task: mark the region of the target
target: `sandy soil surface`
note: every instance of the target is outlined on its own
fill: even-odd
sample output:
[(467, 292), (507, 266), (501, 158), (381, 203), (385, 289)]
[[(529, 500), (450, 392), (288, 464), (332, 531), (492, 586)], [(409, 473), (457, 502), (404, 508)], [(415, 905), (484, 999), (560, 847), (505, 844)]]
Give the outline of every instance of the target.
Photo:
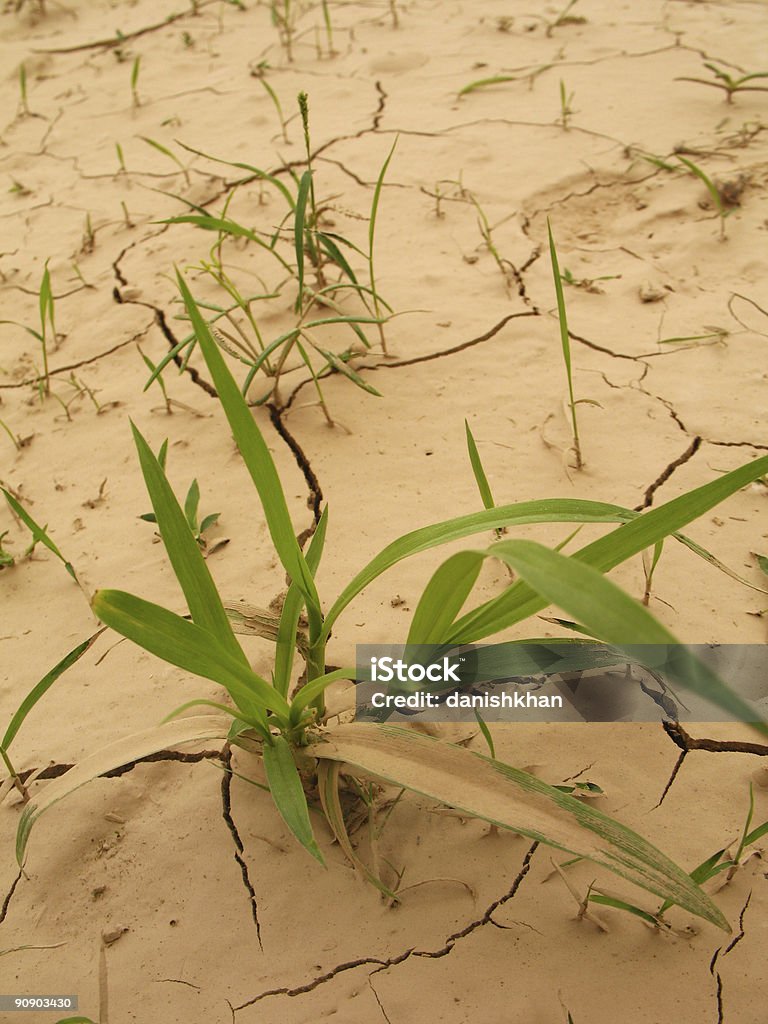
[[(255, 412), (282, 474), (297, 532), (310, 526), (321, 501), (330, 503), (329, 535), (318, 586), (331, 596), (383, 545), (406, 530), (480, 507), (464, 446), (464, 418), (471, 423), (498, 503), (554, 496), (588, 497), (640, 508), (660, 503), (766, 452), (767, 93), (741, 90), (729, 104), (704, 61), (735, 75), (766, 70), (766, 4), (747, 0), (580, 0), (569, 8), (526, 0), (330, 2), (331, 42), (319, 3), (298, 4), (290, 61), (266, 3), (168, 0), (28, 0), (0, 16), (0, 318), (37, 327), (39, 286), (47, 261), (55, 297), (55, 341), (50, 341), (51, 396), (40, 400), (41, 346), (23, 327), (0, 324), (0, 479), (50, 531), (89, 594), (100, 586), (121, 587), (183, 611), (178, 587), (151, 525), (137, 518), (150, 509), (127, 423), (133, 418), (156, 448), (169, 437), (168, 473), (179, 494), (198, 478), (202, 512), (222, 513), (208, 535), (209, 565), (224, 596), (266, 608), (285, 587), (259, 508), (197, 355), (184, 372), (165, 371), (170, 415), (140, 353), (157, 363), (184, 334), (172, 266), (184, 268), (199, 298), (221, 299), (199, 268), (216, 238), (193, 225), (162, 223), (196, 206), (245, 224), (272, 231), (284, 214), (276, 189), (183, 147), (266, 170), (286, 182), (305, 159), (295, 94), (308, 92), (316, 187), (329, 227), (365, 247), (373, 184), (396, 138), (376, 226), (377, 279), (383, 296), (401, 313), (386, 326), (390, 359), (373, 350), (354, 362), (379, 399), (335, 373), (322, 388), (336, 428), (330, 429), (300, 364), (285, 375), (274, 410)], [(146, 764), (83, 788), (36, 826), (24, 876), (14, 862), (14, 835), (22, 804), (12, 793), (0, 808), (0, 965), (5, 993), (77, 992), (82, 1013), (109, 1021), (400, 1024), (416, 1020), (594, 1024), (610, 1021), (752, 1024), (765, 1021), (766, 875), (761, 857), (750, 858), (716, 898), (734, 928), (731, 937), (680, 912), (664, 935), (626, 913), (600, 911), (608, 930), (581, 919), (545, 848), (406, 798), (394, 809), (379, 852), (413, 887), (394, 910), (358, 880), (318, 816), (314, 826), (330, 868), (322, 870), (293, 842), (267, 794), (223, 773), (214, 757)], [(603, 787), (598, 803), (690, 868), (739, 837), (754, 780), (757, 823), (768, 817), (762, 754), (692, 749), (660, 804), (680, 750), (657, 725), (497, 726), (498, 754), (556, 784), (577, 777)], [(106, 633), (30, 715), (13, 746), (20, 771), (71, 764), (108, 741), (155, 724), (183, 700), (222, 694)], [(87, 601), (53, 556), (41, 547), (24, 559), (29, 534), (3, 505), (0, 532), (16, 564), (0, 572), (0, 722), (57, 660), (97, 629)], [(764, 643), (767, 597), (669, 543), (655, 577), (651, 609), (684, 641)], [(347, 665), (357, 642), (400, 641), (440, 551), (404, 562), (360, 596), (334, 631), (328, 659)], [(765, 584), (752, 553), (768, 553), (765, 482), (753, 484), (690, 528), (689, 534), (757, 588)], [(576, 395), (600, 404), (580, 406), (584, 470), (571, 469), (565, 383), (546, 239), (547, 216), (572, 283), (567, 288)], [(280, 279), (256, 245), (226, 243), (241, 288), (276, 287)], [(265, 337), (274, 338), (294, 322), (287, 292), (258, 308)], [(703, 169), (723, 195), (725, 239), (712, 195), (678, 157)], [(612, 575), (633, 594), (644, 592), (638, 558)], [(698, 726), (697, 738), (752, 740), (744, 728)], [(247, 647), (256, 669), (269, 676), (271, 644), (256, 638)], [(352, 337), (343, 325), (317, 333), (321, 345), (341, 352)], [(285, 134), (257, 71), (261, 63), (286, 117)], [(507, 575), (488, 569), (479, 592), (497, 593)], [(583, 894), (595, 875), (582, 863), (569, 876)], [(564, 530), (536, 528), (522, 534), (557, 544)], [(248, 754), (235, 753), (233, 766), (246, 775), (257, 772)], [(458, 94), (469, 84), (496, 76), (506, 80)], [(480, 231), (484, 215), (500, 264)]]

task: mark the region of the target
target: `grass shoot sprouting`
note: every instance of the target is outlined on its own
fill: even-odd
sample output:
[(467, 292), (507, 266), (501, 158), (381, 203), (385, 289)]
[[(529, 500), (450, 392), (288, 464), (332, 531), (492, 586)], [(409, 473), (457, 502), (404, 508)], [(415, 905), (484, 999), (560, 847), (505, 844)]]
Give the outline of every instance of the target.
[(754, 91), (768, 92), (768, 86), (749, 84), (758, 80), (768, 79), (768, 71), (747, 73), (740, 75), (732, 75), (724, 69), (709, 61), (704, 61), (703, 65), (712, 73), (714, 79), (705, 79), (687, 76), (680, 76), (675, 79), (679, 81), (687, 81), (720, 89), (725, 93), (726, 103), (732, 104), (734, 95), (741, 92)]
[(140, 106), (140, 100), (138, 92), (138, 84), (141, 61), (141, 56), (136, 56), (132, 64), (130, 79), (130, 85), (133, 107), (136, 108)]
[(583, 460), (579, 435), (576, 408), (577, 402), (574, 396), (571, 360), (570, 340), (565, 302), (563, 292), (562, 281), (555, 244), (550, 224), (548, 219), (547, 224), (550, 255), (555, 287), (564, 366), (566, 371), (572, 432), (572, 448), (575, 459), (575, 468), (580, 470), (583, 466)]
[(719, 218), (721, 240), (725, 240), (725, 221), (732, 211), (726, 204), (718, 187), (703, 170), (703, 169), (692, 161), (678, 154), (677, 158), (688, 170), (692, 174), (702, 181), (708, 192)]

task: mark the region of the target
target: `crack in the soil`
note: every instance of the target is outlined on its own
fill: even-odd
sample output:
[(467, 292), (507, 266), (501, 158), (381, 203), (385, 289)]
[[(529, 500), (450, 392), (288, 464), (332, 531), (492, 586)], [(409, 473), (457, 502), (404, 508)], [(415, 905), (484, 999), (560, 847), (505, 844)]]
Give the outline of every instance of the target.
[(18, 874), (12, 884), (2, 903), (2, 907), (0, 907), (0, 925), (5, 921), (10, 905), (12, 899), (19, 882), (23, 875), (23, 871), (21, 868)]
[[(221, 759), (221, 750), (205, 750), (193, 752), (185, 752), (168, 749), (163, 749), (126, 763), (126, 764), (106, 771), (97, 777), (102, 778), (114, 778), (122, 776), (130, 772), (142, 764), (170, 761), (190, 764), (215, 759)], [(24, 783), (34, 774), (36, 780), (49, 780), (59, 778), (75, 767), (75, 764), (59, 763), (50, 765), (41, 770), (33, 769), (18, 772), (19, 779)]]
[(740, 912), (739, 919), (739, 931), (722, 953), (723, 957), (729, 954), (745, 937), (744, 918), (751, 901), (752, 895), (752, 889), (748, 894), (745, 902)]
[(482, 916), (471, 922), (462, 929), (449, 935), (442, 946), (435, 950), (418, 950), (412, 947), (392, 957), (381, 959), (377, 957), (364, 957), (341, 963), (308, 982), (295, 987), (285, 987), (266, 990), (234, 1008), (235, 1013), (247, 1008), (264, 999), (277, 996), (295, 997), (303, 995), (332, 980), (342, 973), (361, 967), (370, 965), (375, 967), (368, 977), (375, 975), (400, 964), (412, 957), (431, 959), (440, 959), (450, 954), (459, 940), (468, 936), (478, 929), (489, 924), (496, 924), (492, 920), (493, 913), (516, 895), (525, 877), (529, 872), (532, 859), (539, 843), (535, 841), (527, 851), (519, 871), (508, 891), (488, 906)]
[(654, 810), (660, 807), (672, 786), (685, 759), (689, 751), (684, 749), (679, 755), (657, 804), (652, 809)]
[(672, 476), (676, 469), (688, 462), (700, 448), (702, 441), (702, 437), (697, 435), (685, 451), (676, 459), (672, 461), (646, 490), (643, 501), (635, 507), (634, 511), (640, 512), (650, 507), (653, 503), (653, 497), (656, 491)]
[(258, 904), (256, 892), (250, 878), (248, 867), (243, 857), (244, 847), (239, 831), (232, 815), (231, 796), (232, 768), (232, 750), (227, 743), (222, 752), (221, 758), (224, 768), (224, 772), (221, 783), (222, 815), (232, 837), (235, 847), (234, 858), (240, 869), (244, 886), (248, 894), (252, 916), (260, 949), (263, 950), (258, 913)]
[(297, 464), (303, 475), (309, 491), (307, 505), (312, 512), (315, 526), (319, 522), (321, 515), (321, 508), (323, 497), (322, 489), (318, 480), (305, 453), (293, 435), (289, 432), (282, 419), (282, 410), (271, 404), (267, 406), (271, 421), (276, 431), (291, 451)]

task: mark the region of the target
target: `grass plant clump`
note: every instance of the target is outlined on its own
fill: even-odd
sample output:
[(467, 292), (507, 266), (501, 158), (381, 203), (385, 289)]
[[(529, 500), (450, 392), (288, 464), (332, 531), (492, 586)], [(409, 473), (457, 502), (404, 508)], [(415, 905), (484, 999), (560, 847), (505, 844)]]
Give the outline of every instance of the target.
[[(392, 899), (392, 883), (351, 853), (340, 797), (340, 787), (358, 792), (372, 780), (383, 780), (596, 863), (723, 928), (728, 926), (721, 912), (690, 875), (636, 833), (569, 794), (494, 758), (393, 725), (333, 724), (325, 718), (325, 692), (336, 681), (356, 678), (354, 668), (329, 668), (325, 648), (342, 613), (366, 586), (406, 557), (485, 531), (546, 522), (614, 524), (614, 529), (568, 557), (531, 540), (507, 539), (450, 555), (427, 582), (413, 615), (406, 644), (461, 644), (477, 642), (524, 621), (553, 602), (573, 617), (589, 636), (628, 651), (626, 643), (674, 644), (674, 637), (646, 609), (605, 577), (604, 573), (669, 536), (690, 545), (680, 529), (768, 470), (768, 458), (761, 458), (641, 515), (615, 505), (576, 499), (548, 499), (495, 507), (416, 530), (393, 541), (356, 574), (329, 606), (320, 598), (315, 579), (326, 542), (328, 510), (324, 509), (305, 552), (299, 546), (277, 470), (260, 431), (183, 276), (177, 280), (191, 324), (246, 467), (257, 490), (274, 548), (291, 582), (273, 636), (276, 651), (270, 681), (250, 667), (185, 514), (168, 483), (162, 465), (136, 427), (132, 431), (163, 543), (189, 608), (188, 619), (140, 597), (117, 590), (99, 590), (91, 605), (102, 622), (164, 661), (224, 686), (231, 703), (194, 699), (172, 712), (164, 724), (94, 753), (27, 803), (18, 828), (17, 856), (23, 864), (31, 828), (45, 810), (90, 779), (121, 764), (174, 744), (219, 738), (259, 755), (277, 809), (298, 842), (318, 861), (325, 862), (311, 822), (305, 786), (318, 787), (329, 827), (358, 869)], [(671, 669), (676, 683), (695, 689), (740, 718), (752, 718), (752, 710), (684, 647)], [(485, 560), (495, 559), (515, 570), (516, 580), (495, 596), (463, 612)], [(580, 638), (573, 652), (587, 666), (593, 663), (593, 640)], [(294, 687), (296, 653), (304, 659), (305, 680)], [(180, 717), (183, 712), (202, 705), (216, 712)], [(481, 489), (485, 505), (493, 501), (486, 479)], [(306, 615), (307, 636), (298, 631), (302, 612)]]
[[(395, 140), (382, 165), (373, 190), (368, 219), (367, 245), (363, 247), (327, 226), (330, 203), (316, 195), (307, 95), (300, 92), (298, 102), (307, 169), (300, 176), (292, 169), (288, 185), (278, 176), (248, 164), (222, 160), (185, 145), (189, 151), (243, 171), (269, 189), (287, 206), (284, 214), (270, 233), (240, 223), (231, 212), (237, 189), (232, 188), (218, 217), (188, 201), (189, 212), (164, 221), (171, 224), (189, 223), (215, 234), (217, 239), (197, 268), (220, 289), (221, 301), (197, 303), (209, 313), (208, 324), (222, 350), (246, 368), (241, 388), (246, 395), (258, 375), (268, 381), (255, 401), (280, 405), (280, 378), (297, 360), (307, 368), (328, 425), (335, 425), (322, 390), (322, 377), (338, 372), (368, 393), (380, 394), (349, 365), (357, 355), (373, 348), (368, 329), (375, 325), (383, 355), (388, 354), (384, 325), (394, 312), (378, 290), (375, 259), (376, 228), (385, 177), (396, 146)], [(254, 246), (280, 278), (268, 284), (260, 269), (257, 278), (260, 290), (245, 287), (241, 269), (229, 263), (228, 249), (237, 239)], [(295, 288), (292, 309), (282, 311), (293, 318), (293, 325), (270, 340), (262, 334), (257, 309), (261, 304), (273, 310), (289, 288)], [(148, 387), (172, 359), (182, 357), (185, 366), (199, 340), (193, 330), (158, 363), (148, 382)], [(342, 326), (355, 336), (347, 348), (331, 350), (321, 339), (322, 334)], [(351, 263), (356, 258), (365, 262), (368, 280), (355, 271)]]

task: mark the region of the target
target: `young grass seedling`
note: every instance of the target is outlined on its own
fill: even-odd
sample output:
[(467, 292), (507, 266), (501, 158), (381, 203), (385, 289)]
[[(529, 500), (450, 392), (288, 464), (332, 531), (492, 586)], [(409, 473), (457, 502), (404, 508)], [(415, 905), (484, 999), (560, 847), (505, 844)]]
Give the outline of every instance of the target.
[(127, 173), (122, 146), (116, 142), (115, 144), (119, 167), (119, 173), (125, 174)]
[(567, 94), (564, 81), (561, 79), (559, 83), (560, 111), (560, 116), (558, 121), (566, 132), (569, 128), (569, 121), (574, 112), (571, 104), (575, 93)]
[[(185, 499), (184, 512), (186, 522), (198, 546), (204, 550), (207, 546), (207, 541), (204, 534), (215, 525), (220, 517), (220, 513), (214, 513), (206, 515), (200, 520), (198, 512), (200, 499), (200, 492), (198, 483), (195, 478), (190, 486)], [(158, 456), (158, 463), (164, 473), (167, 457), (168, 442), (166, 438), (161, 447)], [(139, 518), (144, 521), (157, 524), (158, 520), (156, 514), (153, 512), (140, 515)]]
[(140, 100), (137, 89), (140, 69), (141, 57), (137, 56), (134, 60), (132, 66), (130, 80), (130, 84), (132, 99), (132, 104), (134, 108), (138, 108), (140, 105)]
[(188, 169), (173, 152), (163, 145), (155, 140), (144, 136), (138, 137), (147, 144), (173, 161), (178, 166), (182, 173), (187, 187), (189, 187), (191, 183)]
[(553, 20), (547, 24), (545, 32), (546, 36), (550, 37), (556, 28), (568, 24), (583, 24), (586, 20), (585, 18), (578, 16), (569, 13), (579, 0), (570, 0), (567, 4)]
[(269, 65), (267, 61), (261, 61), (256, 67), (251, 69), (250, 73), (252, 77), (256, 78), (262, 85), (273, 104), (280, 122), (283, 140), (287, 145), (290, 141), (287, 132), (287, 122), (278, 96), (266, 77), (266, 73), (269, 69)]
[(20, 116), (25, 117), (31, 116), (31, 112), (28, 105), (27, 88), (27, 78), (26, 69), (23, 61), (19, 67), (19, 80), (20, 102), (19, 108)]
[(704, 66), (714, 75), (714, 80), (708, 80), (694, 77), (682, 76), (675, 78), (679, 81), (687, 81), (718, 88), (725, 92), (726, 102), (732, 104), (734, 95), (740, 92), (753, 91), (768, 91), (768, 87), (748, 84), (759, 79), (768, 79), (768, 71), (749, 73), (736, 77), (713, 63), (705, 61)]
[(593, 278), (576, 278), (568, 268), (564, 268), (561, 276), (563, 281), (570, 286), (595, 294), (603, 294), (603, 289), (600, 288), (597, 282), (603, 281), (620, 279), (622, 275), (604, 275)]
[(338, 54), (334, 48), (333, 41), (333, 30), (329, 5), (327, 0), (321, 0), (322, 15), (325, 29), (327, 48), (327, 53), (329, 60)]
[(47, 259), (46, 261), (39, 291), (38, 302), (40, 322), (40, 330), (35, 329), (13, 320), (0, 320), (0, 324), (11, 324), (22, 327), (29, 334), (38, 341), (41, 347), (43, 362), (43, 371), (38, 381), (39, 390), (41, 397), (50, 395), (50, 378), (48, 360), (48, 350), (50, 341), (55, 345), (56, 339), (54, 297), (52, 291)]
[(4, 487), (0, 488), (7, 502), (15, 516), (30, 530), (34, 542), (28, 553), (32, 552), (35, 544), (41, 543), (59, 559), (70, 576), (79, 583), (78, 578), (71, 563), (66, 560), (57, 546), (47, 533), (47, 526), (40, 527), (14, 496)]
[(576, 411), (577, 403), (574, 396), (571, 361), (570, 341), (562, 283), (555, 244), (549, 220), (547, 220), (549, 247), (556, 294), (563, 358), (567, 379), (572, 431), (572, 448), (575, 458), (575, 469), (580, 470), (583, 464)]
[(707, 190), (715, 208), (720, 221), (720, 236), (721, 240), (725, 240), (725, 219), (729, 216), (732, 211), (725, 203), (719, 189), (716, 185), (701, 168), (692, 161), (678, 154), (677, 158), (689, 171), (703, 182)]
[(296, 19), (298, 15), (297, 6), (292, 0), (271, 0), (270, 12), (273, 24), (277, 29), (281, 44), (285, 50), (286, 58), (289, 63), (293, 63), (293, 42), (296, 29)]

